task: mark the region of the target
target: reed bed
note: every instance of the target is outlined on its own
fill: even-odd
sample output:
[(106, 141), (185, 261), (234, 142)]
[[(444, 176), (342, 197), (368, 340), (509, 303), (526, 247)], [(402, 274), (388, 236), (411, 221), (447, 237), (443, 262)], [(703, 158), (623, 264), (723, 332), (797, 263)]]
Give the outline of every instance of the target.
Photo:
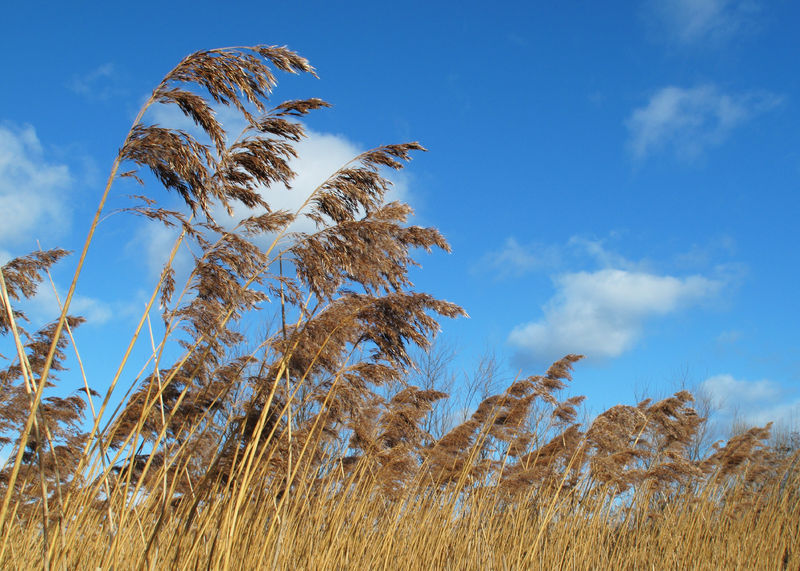
[[(269, 187), (291, 184), (294, 145), (305, 136), (301, 117), (328, 104), (316, 98), (269, 104), (277, 73), (315, 73), (307, 61), (285, 47), (257, 46), (209, 50), (189, 55), (164, 77), (140, 111), (113, 165), (59, 317), (33, 332), (17, 303), (34, 295), (66, 250), (39, 251), (10, 261), (0, 270), (0, 333), (14, 350), (1, 369), (0, 441), (9, 457), (0, 474), (0, 564), (3, 568), (198, 569), (640, 569), (799, 568), (800, 491), (797, 450), (770, 442), (770, 426), (754, 427), (714, 446), (699, 446), (706, 422), (685, 390), (661, 400), (614, 407), (590, 420), (578, 422), (583, 397), (564, 395), (579, 355), (566, 355), (541, 375), (515, 379), (498, 394), (486, 394), (462, 423), (433, 418), (448, 395), (432, 383), (412, 386), (413, 348), (428, 349), (440, 318), (466, 315), (461, 307), (414, 290), (408, 276), (414, 248), (450, 250), (438, 230), (409, 225), (410, 207), (387, 199), (388, 173), (424, 149), (417, 143), (382, 146), (359, 155), (334, 173), (294, 212), (272, 210)], [(113, 184), (122, 177), (176, 194), (183, 207), (168, 210), (161, 195), (136, 195), (127, 212), (175, 229), (177, 238), (116, 371), (100, 395), (85, 374), (72, 331), (84, 321), (68, 312), (83, 265)], [(146, 123), (147, 111), (154, 104), (173, 105), (195, 122), (196, 133)], [(234, 138), (215, 117), (220, 105), (237, 110), (247, 127)], [(75, 362), (83, 385), (65, 397), (56, 374)], [(195, 264), (184, 284), (177, 284), (174, 261), (181, 248), (190, 250)], [(145, 346), (150, 354), (145, 363), (132, 363), (134, 348)], [(301, 217), (316, 224), (313, 233), (292, 230)], [(229, 218), (235, 208), (247, 207), (247, 218)]]

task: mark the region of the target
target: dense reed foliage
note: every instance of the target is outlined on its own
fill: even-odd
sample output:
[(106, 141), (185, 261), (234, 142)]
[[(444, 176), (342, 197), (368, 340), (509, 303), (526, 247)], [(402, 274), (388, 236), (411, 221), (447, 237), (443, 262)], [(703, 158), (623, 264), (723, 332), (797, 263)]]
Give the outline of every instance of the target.
[[(285, 48), (258, 46), (204, 51), (188, 56), (166, 75), (141, 110), (118, 153), (59, 318), (37, 331), (28, 331), (26, 316), (13, 305), (34, 295), (52, 266), (68, 253), (62, 250), (39, 251), (2, 266), (0, 331), (15, 347), (0, 371), (0, 437), (9, 459), (0, 473), (3, 568), (345, 568), (798, 568), (800, 518), (797, 453), (769, 445), (770, 427), (753, 428), (705, 450), (696, 445), (706, 421), (694, 410), (692, 395), (683, 391), (663, 400), (610, 408), (589, 422), (577, 421), (583, 397), (562, 396), (579, 355), (567, 355), (541, 375), (516, 379), (499, 394), (485, 394), (476, 409), (460, 423), (435, 415), (436, 405), (448, 397), (435, 383), (410, 384), (413, 348), (428, 348), (439, 318), (465, 315), (459, 306), (413, 290), (409, 277), (412, 249), (450, 249), (438, 230), (408, 225), (409, 206), (387, 200), (387, 170), (400, 169), (420, 144), (384, 145), (355, 157), (314, 190), (295, 213), (270, 208), (270, 187), (291, 184), (295, 146), (305, 135), (299, 118), (328, 104), (316, 99), (269, 104), (276, 71), (314, 74), (309, 62)], [(157, 283), (104, 395), (94, 392), (89, 379), (70, 397), (53, 396), (57, 372), (65, 369), (73, 330), (84, 320), (68, 314), (78, 277), (112, 184), (123, 176), (176, 193), (184, 208), (168, 210), (159, 196), (138, 195), (128, 211), (179, 231)], [(143, 122), (152, 104), (174, 105), (197, 125), (200, 135)], [(248, 126), (234, 140), (214, 112), (223, 105), (237, 111)], [(173, 263), (180, 248), (191, 250), (195, 262), (185, 284), (177, 284)], [(131, 379), (126, 367), (137, 342), (152, 348), (142, 374)], [(314, 222), (314, 232), (291, 231), (300, 217)], [(243, 323), (260, 324), (260, 336), (243, 335)], [(229, 223), (235, 207), (248, 209), (249, 217)], [(160, 310), (162, 328), (154, 335), (150, 316)]]

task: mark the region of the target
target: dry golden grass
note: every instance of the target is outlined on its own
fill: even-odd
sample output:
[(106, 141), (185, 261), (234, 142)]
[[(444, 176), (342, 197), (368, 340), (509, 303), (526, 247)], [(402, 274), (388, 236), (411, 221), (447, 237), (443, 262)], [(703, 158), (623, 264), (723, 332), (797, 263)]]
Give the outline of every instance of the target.
[[(189, 518), (187, 505), (166, 508), (151, 500), (128, 507), (127, 518), (115, 509), (120, 525), (111, 530), (103, 506), (84, 506), (66, 520), (63, 545), (52, 548), (51, 563), (54, 568), (86, 568), (253, 569), (340, 569), (344, 568), (439, 569), (796, 569), (800, 563), (797, 547), (800, 510), (797, 494), (782, 494), (776, 489), (763, 490), (757, 500), (734, 491), (723, 504), (709, 498), (714, 488), (677, 497), (656, 514), (650, 508), (651, 497), (639, 494), (625, 510), (599, 495), (576, 506), (573, 497), (532, 492), (510, 503), (494, 489), (458, 495), (449, 490), (411, 489), (389, 499), (384, 495), (381, 484), (366, 477), (356, 477), (345, 487), (289, 496), (286, 502), (276, 501), (276, 490), (266, 491), (253, 486), (239, 506), (235, 492), (210, 499)], [(41, 536), (35, 524), (9, 526), (4, 564), (5, 568), (34, 568), (41, 565)], [(797, 489), (797, 481), (787, 483)]]
[[(409, 206), (384, 200), (390, 184), (381, 171), (401, 168), (420, 144), (386, 145), (361, 154), (329, 177), (296, 212), (270, 210), (267, 187), (292, 182), (290, 161), (305, 130), (297, 118), (328, 104), (316, 99), (266, 105), (276, 81), (272, 71), (314, 73), (307, 61), (285, 48), (260, 46), (204, 51), (187, 57), (163, 79), (139, 113), (112, 169), (58, 320), (30, 333), (24, 315), (11, 305), (32, 295), (64, 251), (39, 252), (10, 261), (0, 270), (0, 333), (12, 342), (15, 353), (0, 371), (0, 444), (11, 452), (0, 474), (0, 567), (5, 568), (198, 569), (644, 569), (799, 569), (800, 488), (797, 451), (770, 446), (770, 427), (755, 427), (709, 449), (700, 445), (706, 421), (694, 410), (692, 395), (683, 391), (660, 401), (613, 407), (586, 424), (577, 421), (583, 397), (561, 397), (579, 355), (564, 356), (542, 375), (517, 379), (498, 395), (487, 392), (472, 415), (452, 427), (436, 411), (447, 396), (433, 381), (420, 388), (406, 382), (413, 367), (410, 347), (427, 348), (441, 317), (465, 315), (459, 306), (413, 290), (408, 277), (412, 249), (450, 248), (437, 229), (408, 226)], [(112, 184), (120, 177), (158, 184), (182, 198), (184, 211), (165, 210), (154, 197), (138, 196), (130, 212), (181, 230), (106, 394), (97, 395), (85, 375), (72, 332), (83, 320), (68, 313), (77, 280)], [(152, 103), (174, 104), (197, 124), (200, 136), (142, 122)], [(66, 362), (71, 344), (84, 382), (70, 397), (48, 396)], [(237, 109), (249, 126), (233, 141), (215, 117), (214, 104)], [(178, 290), (172, 265), (178, 250), (189, 244), (197, 258), (187, 282)], [(151, 356), (120, 397), (120, 387), (136, 343), (149, 347)], [(214, 219), (215, 205), (231, 211), (237, 202), (253, 213), (231, 228)], [(292, 233), (289, 226), (301, 216), (317, 223), (315, 233)], [(158, 299), (163, 324), (154, 328), (150, 318)], [(244, 336), (244, 323), (262, 325), (259, 335)]]

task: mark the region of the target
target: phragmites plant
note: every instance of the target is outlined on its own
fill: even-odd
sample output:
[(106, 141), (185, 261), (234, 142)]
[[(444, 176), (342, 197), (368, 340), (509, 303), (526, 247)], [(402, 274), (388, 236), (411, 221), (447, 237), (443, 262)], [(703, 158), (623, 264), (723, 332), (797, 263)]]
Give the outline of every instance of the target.
[[(414, 248), (450, 250), (438, 230), (409, 225), (410, 206), (388, 200), (388, 172), (402, 168), (421, 144), (384, 145), (356, 156), (312, 191), (296, 211), (273, 210), (270, 197), (275, 188), (292, 185), (296, 144), (305, 137), (302, 117), (329, 104), (316, 98), (270, 103), (276, 71), (314, 74), (310, 63), (285, 47), (258, 46), (203, 51), (188, 56), (163, 78), (141, 109), (116, 158), (58, 319), (33, 332), (17, 303), (33, 296), (65, 250), (38, 251), (0, 267), (0, 332), (16, 353), (0, 356), (0, 443), (8, 459), (0, 472), (0, 565), (5, 568), (360, 568), (604, 568), (728, 566), (798, 567), (800, 516), (796, 449), (769, 445), (770, 427), (755, 427), (698, 453), (705, 422), (685, 390), (660, 401), (613, 407), (590, 420), (581, 418), (583, 397), (562, 395), (580, 355), (566, 355), (542, 375), (514, 379), (505, 390), (493, 395), (494, 366), (487, 360), (469, 394), (481, 396), (474, 410), (447, 407), (442, 361), (430, 353), (439, 318), (466, 315), (458, 305), (415, 291), (409, 277)], [(86, 377), (72, 332), (84, 319), (68, 314), (82, 267), (113, 184), (122, 177), (139, 182), (145, 189), (125, 211), (174, 230), (176, 239), (115, 373), (100, 396)], [(147, 123), (147, 110), (155, 104), (175, 107), (196, 125), (190, 132)], [(76, 392), (55, 391), (55, 373), (66, 369), (72, 347), (83, 381)], [(236, 111), (245, 128), (230, 134), (217, 117), (221, 106)], [(128, 367), (137, 344), (149, 347), (149, 359), (132, 379)], [(175, 267), (179, 251), (190, 251), (194, 261), (183, 284)], [(168, 208), (155, 187), (177, 195), (180, 208)], [(314, 231), (297, 231), (299, 220), (313, 222)]]

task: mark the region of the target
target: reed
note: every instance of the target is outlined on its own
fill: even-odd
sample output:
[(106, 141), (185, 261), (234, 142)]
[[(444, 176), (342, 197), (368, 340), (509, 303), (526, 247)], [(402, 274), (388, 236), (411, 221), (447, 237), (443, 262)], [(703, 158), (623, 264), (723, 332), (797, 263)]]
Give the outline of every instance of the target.
[[(68, 254), (62, 250), (41, 251), (9, 261), (0, 271), (0, 334), (12, 340), (16, 355), (1, 358), (0, 441), (10, 456), (0, 475), (3, 568), (195, 569), (481, 568), (500, 569), (606, 568), (797, 568), (800, 501), (796, 450), (770, 446), (770, 427), (755, 427), (699, 453), (697, 443), (708, 420), (698, 415), (686, 390), (660, 401), (613, 407), (587, 422), (578, 421), (583, 396), (563, 396), (580, 355), (567, 355), (542, 374), (516, 380), (498, 394), (485, 393), (473, 414), (452, 427), (440, 415), (448, 395), (429, 379), (414, 387), (414, 348), (429, 348), (440, 318), (467, 315), (457, 305), (414, 290), (408, 276), (414, 248), (450, 250), (438, 230), (409, 225), (410, 206), (387, 200), (387, 172), (399, 168), (423, 147), (417, 143), (380, 146), (353, 158), (311, 193), (296, 212), (271, 209), (269, 187), (291, 184), (295, 144), (305, 136), (301, 117), (328, 104), (318, 99), (270, 103), (277, 72), (314, 74), (309, 62), (284, 47), (258, 46), (208, 50), (189, 55), (164, 77), (141, 109), (115, 160), (58, 319), (34, 332), (14, 303), (32, 297), (52, 266)], [(178, 195), (182, 209), (166, 209), (160, 195), (137, 195), (127, 212), (181, 230), (105, 394), (96, 394), (86, 376), (71, 332), (84, 320), (68, 313), (84, 260), (113, 183), (123, 177)], [(145, 123), (146, 111), (155, 103), (175, 106), (197, 125), (200, 135)], [(84, 384), (74, 395), (52, 396), (58, 373), (66, 368), (69, 345), (75, 352)], [(221, 105), (239, 112), (247, 127), (233, 139), (215, 115)], [(176, 284), (174, 259), (183, 246), (195, 253), (193, 268), (184, 284)], [(140, 343), (151, 349), (141, 373), (125, 386), (133, 348)], [(238, 205), (250, 213), (233, 227), (218, 212), (232, 213)], [(315, 223), (314, 232), (292, 232), (292, 224), (303, 217)]]

